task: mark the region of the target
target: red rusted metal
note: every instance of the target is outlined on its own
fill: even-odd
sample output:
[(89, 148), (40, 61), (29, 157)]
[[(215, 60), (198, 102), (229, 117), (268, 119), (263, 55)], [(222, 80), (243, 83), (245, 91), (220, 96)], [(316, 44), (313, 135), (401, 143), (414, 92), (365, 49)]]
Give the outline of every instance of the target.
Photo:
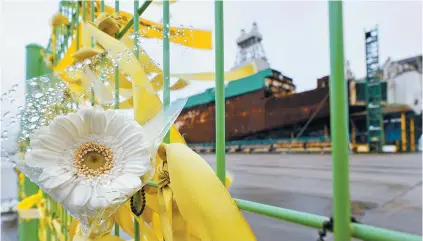
[[(227, 99), (226, 104), (226, 140), (234, 140), (238, 137), (242, 137), (256, 133), (284, 126), (306, 121), (320, 108), (315, 118), (327, 117), (329, 114), (329, 100), (328, 98), (322, 103), (328, 93), (328, 88), (318, 88), (318, 89), (290, 95), (278, 98), (274, 96), (265, 97), (265, 90), (263, 89)], [(215, 137), (214, 120), (215, 122), (214, 109), (214, 103), (207, 104), (185, 109), (178, 118), (176, 123), (180, 131), (189, 143), (197, 143), (214, 142)]]

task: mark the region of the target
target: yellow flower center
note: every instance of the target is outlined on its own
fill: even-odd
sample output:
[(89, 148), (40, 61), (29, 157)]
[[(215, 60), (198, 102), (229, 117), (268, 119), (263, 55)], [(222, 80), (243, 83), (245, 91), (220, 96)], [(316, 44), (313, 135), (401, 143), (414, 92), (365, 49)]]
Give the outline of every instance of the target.
[(112, 169), (114, 165), (113, 158), (113, 153), (109, 147), (93, 142), (88, 142), (83, 144), (75, 151), (74, 155), (74, 159), (73, 163), (79, 173), (89, 177), (97, 176), (108, 173)]

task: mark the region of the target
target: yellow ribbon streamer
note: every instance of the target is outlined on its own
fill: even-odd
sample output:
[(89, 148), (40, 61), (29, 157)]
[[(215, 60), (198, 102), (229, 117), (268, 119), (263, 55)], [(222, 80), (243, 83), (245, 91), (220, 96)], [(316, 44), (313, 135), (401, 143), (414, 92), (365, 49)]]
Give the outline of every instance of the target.
[[(172, 143), (180, 143), (161, 146), (158, 164), (160, 168), (154, 180), (159, 181), (159, 189), (146, 188), (148, 201), (145, 211), (141, 217), (133, 216), (128, 203), (121, 206), (111, 219), (130, 235), (134, 236), (133, 219), (140, 224), (141, 234), (141, 239), (147, 241), (165, 240), (169, 241), (214, 240), (255, 240), (253, 233), (227, 191), (204, 160), (185, 145), (185, 141), (176, 128), (173, 125), (170, 131)], [(162, 104), (146, 75), (151, 69), (141, 67), (136, 58), (132, 57), (130, 62), (119, 62), (120, 68), (133, 76), (133, 82), (131, 88), (133, 92), (132, 98), (128, 100), (128, 108), (133, 103), (135, 114), (135, 118), (140, 124), (144, 124), (162, 109)], [(36, 205), (41, 213), (40, 229), (43, 233), (46, 226), (53, 229), (61, 241), (64, 239), (60, 226), (59, 220), (44, 216), (43, 194), (40, 192), (20, 202), (18, 209), (27, 210)], [(104, 33), (91, 24), (86, 24), (84, 29), (105, 48), (111, 50), (110, 54), (114, 55), (118, 52), (123, 52), (128, 46)], [(75, 220), (68, 228), (70, 239), (76, 241), (83, 239), (78, 230), (79, 223)], [(106, 232), (90, 238), (89, 240), (114, 241), (123, 240)], [(59, 62), (59, 69), (67, 66), (69, 62)], [(232, 179), (229, 174), (226, 183), (227, 187), (231, 184)], [(78, 84), (75, 84), (73, 91), (77, 91)], [(156, 69), (157, 73), (161, 73), (161, 69)], [(146, 62), (151, 61), (147, 55)], [(42, 234), (40, 239), (45, 240)], [(220, 202), (215, 202), (216, 198)]]
[[(228, 192), (219, 180), (209, 165), (196, 153), (183, 144), (167, 144), (160, 147), (159, 152), (164, 160), (167, 164), (171, 186), (176, 203), (183, 217), (194, 229), (200, 236), (201, 240), (211, 240), (215, 241), (234, 240), (256, 240), (254, 235), (248, 224)], [(189, 191), (189, 196), (186, 192)]]

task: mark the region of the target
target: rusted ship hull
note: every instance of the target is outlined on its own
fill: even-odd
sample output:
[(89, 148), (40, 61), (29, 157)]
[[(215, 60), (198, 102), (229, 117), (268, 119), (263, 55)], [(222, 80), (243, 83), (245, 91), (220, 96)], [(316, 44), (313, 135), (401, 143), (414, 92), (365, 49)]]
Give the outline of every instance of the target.
[[(265, 97), (265, 90), (261, 89), (241, 95), (226, 99), (226, 141), (242, 139), (254, 134), (299, 123), (305, 122), (313, 116), (314, 119), (327, 118), (329, 115), (329, 105), (328, 88), (318, 88), (313, 90), (286, 96), (281, 98), (269, 97)], [(176, 123), (180, 131), (184, 136), (188, 143), (207, 143), (215, 141), (215, 106), (214, 101), (206, 104), (191, 107), (183, 110)]]

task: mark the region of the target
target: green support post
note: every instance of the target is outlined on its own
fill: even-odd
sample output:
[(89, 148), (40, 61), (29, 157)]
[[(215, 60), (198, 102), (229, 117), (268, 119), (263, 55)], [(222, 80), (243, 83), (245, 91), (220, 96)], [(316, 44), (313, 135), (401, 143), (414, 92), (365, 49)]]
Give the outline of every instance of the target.
[[(119, 66), (117, 66), (115, 67), (114, 78), (115, 83), (114, 94), (114, 109), (119, 109), (120, 105), (120, 100), (119, 98), (120, 94), (119, 90), (120, 86), (120, 81)], [(120, 11), (119, 8), (120, 8), (119, 4), (119, 0), (115, 0), (115, 13), (118, 13), (118, 15)], [(115, 37), (117, 38), (117, 33)], [(116, 229), (116, 226), (115, 227)]]
[[(89, 3), (91, 3), (90, 12), (90, 18), (92, 22), (93, 22), (95, 18), (94, 17), (95, 9), (94, 0), (93, 0)], [(95, 96), (94, 89), (92, 86), (90, 89), (90, 98), (91, 106), (94, 106), (95, 104)], [(91, 37), (91, 47), (94, 48), (95, 46), (95, 42), (93, 37)]]
[(104, 0), (101, 0), (100, 3), (100, 12), (104, 12), (105, 10), (105, 5)]
[[(140, 1), (136, 0), (134, 2), (134, 13), (133, 17), (134, 21), (134, 36), (135, 34), (134, 40), (134, 44), (135, 48), (134, 53), (137, 59), (139, 60), (139, 49), (138, 44), (139, 24), (139, 13), (138, 15), (139, 2)], [(134, 237), (134, 241), (140, 241), (140, 229), (139, 224), (138, 222), (134, 222), (134, 233), (135, 231)], [(140, 200), (140, 191), (138, 191), (135, 195), (134, 200), (135, 198), (135, 202), (137, 205), (141, 203)]]
[(85, 23), (86, 19), (86, 2), (84, 1), (82, 1), (82, 19)]
[(134, 47), (135, 45), (134, 53), (137, 59), (139, 59), (139, 48), (138, 43), (139, 25), (139, 15), (137, 9), (138, 11), (139, 3), (139, 2), (140, 1), (136, 0), (134, 2), (134, 13), (133, 17), (134, 21), (134, 30), (133, 34), (135, 35), (134, 40)]
[(79, 28), (79, 19), (80, 11), (80, 7), (79, 5), (80, 1), (77, 1), (76, 4), (77, 8), (76, 6), (76, 16), (77, 14), (76, 21), (76, 49), (79, 50), (80, 41), (79, 40), (80, 31)]
[(225, 98), (224, 75), (224, 43), (223, 38), (224, 34), (223, 29), (223, 1), (216, 0), (215, 3), (215, 55), (216, 89), (215, 93), (216, 111), (215, 109), (216, 115), (216, 171), (217, 175), (223, 184), (225, 185), (226, 174), (225, 147)]
[[(46, 69), (43, 65), (44, 62), (40, 52), (44, 48), (40, 46), (35, 44), (30, 44), (26, 46), (26, 80), (43, 75)], [(24, 220), (19, 218), (18, 233), (19, 241), (38, 241), (38, 227), (39, 221), (36, 219), (28, 220)], [(38, 186), (30, 181), (26, 176), (24, 179), (23, 192), (26, 197), (38, 193)], [(32, 89), (27, 88), (29, 92)], [(23, 198), (19, 197), (19, 201)], [(29, 87), (28, 85), (25, 86)]]
[(331, 113), (330, 117), (331, 129), (332, 153), (333, 211), (334, 221), (334, 229), (335, 241), (347, 241), (351, 240), (350, 219), (349, 178), (348, 126), (347, 83), (344, 76), (344, 60), (343, 37), (343, 24), (342, 1), (329, 1), (329, 23), (330, 45), (330, 82), (329, 86), (330, 90), (330, 109)]
[[(119, 39), (123, 37), (126, 33), (134, 24), (135, 15), (133, 17), (117, 35), (117, 39)], [(138, 10), (137, 12), (138, 18), (137, 20), (139, 25), (139, 17), (147, 8), (152, 2), (152, 0), (146, 0)], [(134, 27), (135, 29), (135, 26)]]
[[(119, 66), (116, 66), (114, 70), (114, 80), (115, 84), (114, 93), (114, 109), (119, 109), (120, 102), (119, 97), (120, 79), (119, 70)], [(114, 235), (118, 237), (120, 236), (120, 228), (118, 224), (116, 223), (115, 222), (114, 229)], [(115, 0), (115, 13), (118, 13), (119, 15), (119, 0)]]
[[(163, 59), (163, 81), (164, 85), (163, 90), (163, 101), (164, 107), (166, 110), (170, 104), (170, 48), (170, 36), (169, 27), (170, 29), (169, 20), (169, 0), (164, 0), (163, 3)], [(165, 143), (170, 143), (170, 132), (168, 132), (165, 137), (164, 140)]]
[[(90, 9), (90, 21), (94, 22), (95, 18), (95, 3), (94, 1), (96, 0), (91, 0), (90, 3), (91, 4)], [(91, 47), (94, 48), (95, 46), (95, 41), (93, 37), (91, 37)]]

